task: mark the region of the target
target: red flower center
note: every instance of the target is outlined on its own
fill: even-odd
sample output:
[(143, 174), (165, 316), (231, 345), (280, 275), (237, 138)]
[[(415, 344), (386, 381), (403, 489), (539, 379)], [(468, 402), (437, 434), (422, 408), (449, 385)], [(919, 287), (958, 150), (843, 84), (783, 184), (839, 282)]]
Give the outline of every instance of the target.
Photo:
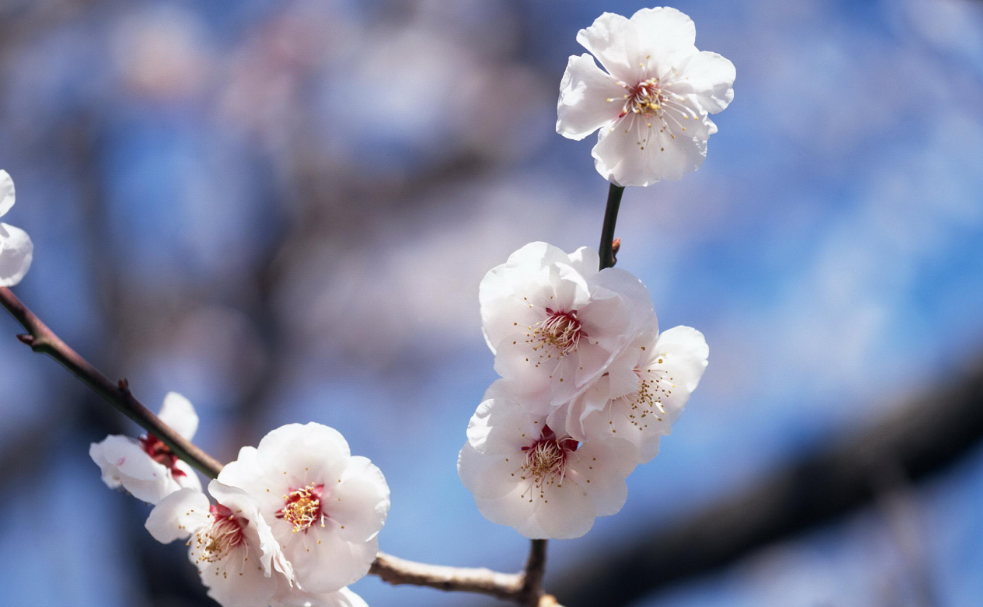
[(197, 533), (192, 554), (195, 558), (196, 563), (214, 563), (219, 561), (223, 558), (233, 549), (245, 543), (244, 525), (249, 524), (247, 520), (237, 518), (232, 510), (220, 504), (212, 504), (209, 509), (213, 521)]
[(576, 451), (580, 445), (577, 440), (568, 437), (559, 439), (548, 425), (543, 428), (540, 438), (528, 446), (522, 448), (526, 455), (525, 461), (520, 469), (524, 478), (530, 477), (534, 479), (539, 489), (557, 482), (563, 483), (565, 463), (570, 453)]
[(141, 445), (143, 449), (153, 460), (169, 469), (173, 477), (179, 477), (186, 476), (185, 472), (177, 467), (178, 458), (170, 449), (167, 445), (154, 435), (149, 433), (139, 439)]
[(561, 357), (575, 350), (581, 338), (587, 336), (577, 316), (577, 311), (554, 310), (546, 307), (546, 313), (550, 316), (537, 327), (533, 329), (532, 340), (535, 344), (534, 349), (538, 349), (545, 346)]
[(305, 487), (292, 491), (288, 494), (283, 496), (284, 502), (284, 507), (276, 513), (276, 517), (283, 519), (294, 526), (293, 532), (306, 531), (314, 524), (319, 524), (324, 527), (324, 519), (328, 517), (323, 511), (321, 504), (324, 490), (324, 484), (318, 485), (311, 484)]

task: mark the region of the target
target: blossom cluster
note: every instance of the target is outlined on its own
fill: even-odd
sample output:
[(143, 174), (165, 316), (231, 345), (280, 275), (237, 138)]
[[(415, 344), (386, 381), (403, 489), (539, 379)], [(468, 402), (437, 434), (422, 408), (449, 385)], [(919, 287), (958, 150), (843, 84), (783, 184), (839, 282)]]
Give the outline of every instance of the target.
[(676, 327), (661, 334), (647, 288), (632, 274), (619, 268), (600, 269), (599, 254), (585, 247), (569, 254), (551, 245), (535, 241), (512, 254), (506, 263), (490, 270), (480, 285), (479, 295), (484, 335), (495, 357), (495, 369), (501, 376), (487, 391), (467, 429), (467, 441), (459, 454), (458, 471), (484, 516), (495, 523), (511, 526), (530, 539), (581, 537), (592, 527), (595, 517), (616, 514), (627, 499), (626, 479), (639, 463), (650, 461), (658, 452), (660, 438), (668, 434), (700, 380), (707, 364), (708, 348), (702, 333), (688, 327)]
[[(709, 349), (701, 332), (681, 325), (661, 334), (647, 288), (627, 270), (601, 267), (598, 253), (585, 247), (569, 254), (547, 243), (527, 244), (484, 277), (479, 292), (483, 331), (501, 378), (491, 385), (470, 421), (458, 464), (459, 475), (485, 517), (534, 539), (580, 537), (590, 530), (596, 517), (618, 513), (627, 499), (626, 478), (638, 464), (650, 461), (658, 453), (660, 438), (669, 433), (706, 369)], [(559, 88), (557, 133), (577, 141), (599, 130), (593, 154), (597, 171), (616, 187), (645, 186), (663, 179), (678, 179), (702, 165), (709, 136), (718, 130), (708, 115), (724, 110), (734, 97), (735, 66), (721, 55), (696, 49), (693, 20), (674, 8), (639, 9), (630, 19), (607, 12), (578, 34), (577, 41), (593, 54), (607, 71), (600, 70), (591, 55), (571, 56)]]
[[(328, 426), (313, 423), (286, 425), (270, 432), (255, 447), (242, 447), (237, 460), (225, 466), (217, 478), (209, 483), (206, 496), (194, 471), (152, 433), (137, 439), (113, 435), (90, 447), (90, 455), (102, 470), (103, 480), (111, 488), (120, 487), (154, 506), (145, 525), (160, 543), (186, 539), (190, 557), (211, 597), (226, 607), (366, 607), (363, 600), (346, 587), (366, 575), (378, 551), (377, 535), (385, 523), (390, 504), (388, 485), (380, 470), (364, 457), (352, 456), (343, 435)], [(166, 397), (159, 417), (185, 438), (191, 439), (199, 421), (190, 402), (173, 392)]]

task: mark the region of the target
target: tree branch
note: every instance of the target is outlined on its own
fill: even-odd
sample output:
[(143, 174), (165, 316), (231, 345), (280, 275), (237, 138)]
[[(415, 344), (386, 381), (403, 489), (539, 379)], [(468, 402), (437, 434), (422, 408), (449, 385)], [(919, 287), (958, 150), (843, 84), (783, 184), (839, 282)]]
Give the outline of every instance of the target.
[(125, 379), (115, 383), (103, 374), (66, 344), (19, 300), (8, 287), (0, 289), (0, 302), (29, 333), (17, 336), (21, 342), (31, 347), (35, 352), (47, 354), (59, 362), (118, 410), (166, 444), (179, 458), (187, 462), (207, 477), (214, 479), (222, 468), (222, 464), (175, 432), (132, 395)]
[(488, 595), (518, 602), (523, 591), (524, 577), (523, 573), (513, 574), (502, 573), (483, 568), (463, 568), (425, 564), (399, 558), (380, 552), (368, 573), (376, 575), (389, 584), (423, 586), (448, 591), (461, 591)]
[(968, 453), (983, 440), (983, 361), (977, 361), (976, 367), (925, 391), (924, 395), (892, 411), (878, 421), (803, 456), (751, 486), (679, 520), (667, 521), (657, 529), (642, 533), (611, 555), (593, 556), (563, 577), (563, 601), (570, 607), (618, 606), (633, 605), (654, 591), (714, 571), (765, 545), (792, 537), (861, 508), (877, 500), (885, 468), (896, 468), (915, 481), (940, 471)]
[[(9, 288), (0, 288), (0, 302), (29, 333), (16, 336), (36, 352), (50, 355), (122, 413), (166, 444), (179, 458), (193, 466), (207, 477), (216, 478), (224, 466), (197, 446), (183, 438), (151, 412), (133, 396), (125, 379), (115, 383), (66, 344), (15, 296)], [(533, 540), (525, 570), (515, 574), (500, 573), (486, 569), (440, 566), (409, 561), (380, 552), (369, 572), (394, 585), (404, 584), (429, 587), (442, 590), (485, 594), (512, 601), (527, 607), (558, 607), (552, 596), (542, 594), (542, 580), (545, 569), (546, 540)]]
[(432, 565), (405, 560), (380, 552), (368, 573), (376, 575), (389, 584), (423, 586), (448, 591), (461, 591), (488, 595), (518, 603), (524, 607), (561, 607), (553, 596), (543, 593), (542, 582), (545, 570), (547, 540), (532, 540), (529, 556), (523, 572), (513, 574), (500, 573), (483, 568), (463, 568)]
[(523, 576), (523, 582), (521, 591), (526, 607), (538, 607), (543, 596), (543, 578), (545, 574), (547, 540), (543, 539), (532, 540)]

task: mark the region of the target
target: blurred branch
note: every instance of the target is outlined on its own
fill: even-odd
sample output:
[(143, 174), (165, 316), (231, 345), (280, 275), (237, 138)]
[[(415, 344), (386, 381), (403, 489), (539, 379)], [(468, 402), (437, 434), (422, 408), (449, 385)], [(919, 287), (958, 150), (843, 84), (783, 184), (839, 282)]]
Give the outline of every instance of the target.
[[(179, 457), (210, 478), (217, 477), (223, 465), (195, 445), (185, 439), (164, 423), (133, 396), (125, 379), (116, 384), (67, 345), (17, 298), (10, 289), (0, 287), (0, 302), (29, 333), (16, 336), (36, 352), (47, 354), (59, 362), (122, 413), (165, 443)], [(418, 563), (397, 558), (380, 552), (369, 572), (394, 585), (406, 584), (431, 587), (439, 589), (487, 594), (516, 602), (527, 607), (556, 605), (555, 600), (542, 592), (542, 579), (545, 567), (546, 540), (534, 540), (525, 570), (517, 574), (504, 574), (485, 569), (459, 568)]]
[(125, 379), (114, 383), (66, 344), (25, 306), (9, 288), (0, 288), (0, 302), (29, 333), (18, 335), (18, 339), (36, 352), (49, 355), (60, 363), (107, 401), (129, 418), (165, 443), (176, 455), (194, 467), (207, 477), (214, 478), (222, 468), (221, 464), (202, 450), (182, 437), (163, 422), (133, 396)]
[(612, 555), (594, 555), (580, 566), (568, 572), (560, 584), (567, 607), (584, 607), (633, 605), (654, 591), (721, 568), (760, 547), (792, 537), (874, 502), (880, 493), (877, 478), (887, 464), (895, 465), (914, 481), (940, 471), (969, 452), (983, 437), (983, 362), (978, 362), (969, 372), (927, 390), (923, 396), (893, 410), (875, 423), (802, 457), (745, 490), (726, 497), (693, 514), (647, 532), (642, 532)]

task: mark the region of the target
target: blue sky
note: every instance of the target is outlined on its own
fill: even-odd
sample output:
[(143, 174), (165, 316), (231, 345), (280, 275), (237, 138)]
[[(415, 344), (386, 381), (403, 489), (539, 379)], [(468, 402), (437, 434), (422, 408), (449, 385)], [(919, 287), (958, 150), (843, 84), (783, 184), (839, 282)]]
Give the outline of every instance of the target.
[[(468, 419), (494, 374), (477, 315), (477, 285), (485, 271), (530, 240), (545, 240), (569, 250), (597, 243), (607, 185), (593, 170), (589, 140), (573, 143), (554, 134), (555, 96), (567, 55), (580, 52), (575, 35), (604, 10), (629, 14), (644, 5), (632, 2), (520, 2), (503, 5), (466, 0), (454, 3), (250, 2), (101, 5), (4, 46), (0, 116), (0, 161), (17, 182), (18, 203), (5, 220), (28, 230), (37, 245), (34, 268), (17, 292), (71, 343), (111, 359), (114, 333), (125, 323), (140, 350), (106, 371), (127, 376), (152, 408), (169, 389), (187, 394), (202, 413), (199, 443), (224, 457), (282, 423), (314, 420), (334, 426), (385, 471), (394, 505), (380, 540), (383, 551), (424, 561), (515, 569), (525, 555), (525, 540), (482, 519), (454, 469)], [(705, 332), (712, 352), (706, 377), (658, 458), (629, 477), (629, 503), (583, 538), (551, 545), (553, 573), (731, 490), (897, 405), (975, 359), (983, 342), (983, 172), (983, 4), (958, 1), (754, 2), (679, 2), (697, 24), (697, 46), (724, 54), (737, 65), (736, 101), (719, 117), (704, 167), (684, 180), (626, 192), (618, 233), (624, 244), (618, 263), (647, 283), (663, 328), (685, 323)], [(51, 424), (59, 448), (44, 454), (41, 477), (24, 479), (0, 507), (1, 585), (14, 604), (130, 605), (149, 604), (132, 555), (140, 514), (102, 486), (85, 450), (103, 435)], [(645, 607), (906, 605), (903, 585), (911, 565), (901, 560), (890, 508), (880, 505), (760, 553), (720, 573), (647, 599)], [(909, 496), (906, 510), (941, 605), (970, 607), (983, 595), (983, 512), (983, 455), (978, 452)], [(1, 441), (74, 405), (85, 387), (11, 340), (0, 340)], [(484, 599), (389, 587), (369, 577), (353, 587), (373, 605), (479, 605)], [(142, 305), (145, 313), (106, 321), (99, 311), (105, 271), (124, 286), (123, 303)], [(90, 166), (77, 167), (64, 152), (64, 134), (92, 128), (99, 153)], [(274, 296), (259, 316), (251, 273), (265, 263), (280, 264)], [(263, 391), (259, 428), (235, 430), (235, 405)], [(359, 239), (357, 250), (308, 234), (312, 217)], [(457, 157), (476, 158), (483, 170), (440, 176)], [(79, 173), (97, 185), (106, 205), (94, 215)], [(240, 375), (276, 367), (271, 386), (253, 386)], [(283, 347), (272, 352), (260, 318), (275, 323)], [(327, 186), (304, 172), (303, 153), (313, 153)], [(430, 171), (437, 175), (422, 188), (402, 187)], [(37, 519), (38, 503), (61, 514)], [(170, 558), (181, 559), (180, 549), (155, 547)]]

